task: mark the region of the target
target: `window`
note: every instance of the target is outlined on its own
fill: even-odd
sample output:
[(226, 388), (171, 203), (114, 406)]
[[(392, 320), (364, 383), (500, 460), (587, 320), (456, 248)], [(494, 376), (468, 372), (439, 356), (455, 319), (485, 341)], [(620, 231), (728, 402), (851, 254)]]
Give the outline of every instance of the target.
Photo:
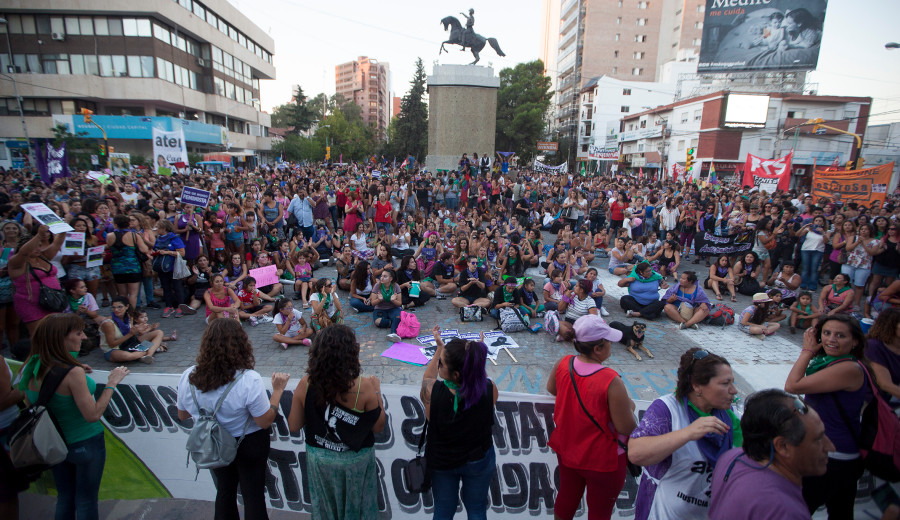
[(694, 28), (697, 29), (702, 29), (703, 25), (703, 23), (702, 21), (698, 21), (694, 23)]
[(219, 31), (226, 35), (228, 35), (228, 26), (226, 22), (222, 19), (220, 19), (222, 18), (218, 19), (218, 27)]
[(704, 11), (705, 6), (703, 4), (699, 4), (697, 7), (697, 12), (699, 13), (703, 13)]
[(804, 118), (803, 111), (788, 111), (787, 113), (787, 117), (790, 118)]
[(645, 26), (647, 23), (648, 19), (644, 18), (639, 18), (636, 23), (637, 23), (638, 26)]
[[(65, 32), (64, 25), (64, 21), (62, 17), (51, 17), (50, 21), (51, 27), (51, 33), (57, 33), (64, 34)], [(12, 27), (11, 30), (12, 33)]]
[(79, 55), (70, 55), (69, 59), (70, 65), (70, 69), (71, 73), (77, 75), (81, 75), (85, 74), (84, 58), (83, 55), (77, 54)]
[(685, 148), (685, 142), (683, 141), (678, 141), (677, 148), (678, 151), (683, 151)]
[(140, 18), (142, 19), (137, 19), (137, 36), (142, 37), (152, 37), (151, 27), (151, 23), (149, 19)]
[(84, 55), (84, 63), (85, 73), (89, 75), (99, 75), (99, 63), (97, 55)]
[(110, 36), (123, 36), (123, 29), (122, 20), (118, 19), (110, 18), (108, 21), (108, 32)]
[(36, 29), (35, 20), (33, 16), (29, 15), (21, 15), (22, 32), (25, 34), (36, 34)]
[(630, 96), (631, 94), (632, 93), (630, 88), (624, 88), (622, 92), (622, 95), (625, 96)]
[(647, 35), (635, 35), (635, 42), (641, 43), (646, 42)]
[(96, 35), (101, 36), (105, 36), (109, 34), (109, 28), (107, 19), (104, 17), (98, 17), (94, 19), (94, 30)]
[(843, 118), (846, 119), (852, 119), (856, 117), (856, 114), (852, 111), (846, 111), (846, 109), (843, 113)]
[(174, 82), (174, 71), (173, 64), (161, 58), (156, 58), (157, 70), (157, 75), (158, 77), (167, 81)]
[(681, 117), (681, 123), (687, 123), (689, 118), (689, 116), (688, 112), (682, 112)]
[(618, 58), (619, 56), (619, 51), (617, 50), (615, 51), (614, 52), (614, 58)]
[(641, 75), (643, 72), (643, 68), (640, 68), (636, 67), (632, 69), (632, 75), (637, 76)]
[(127, 77), (128, 74), (127, 69), (127, 64), (126, 57), (121, 55), (112, 55), (113, 74), (118, 77)]
[(51, 28), (50, 17), (45, 15), (38, 15), (36, 18), (36, 25), (38, 34), (51, 34)]
[(235, 86), (233, 83), (229, 82), (225, 82), (225, 97), (229, 98), (230, 99), (236, 99)]
[(142, 76), (148, 78), (155, 77), (154, 70), (154, 58), (151, 56), (141, 56), (140, 59), (141, 68)]
[(12, 34), (21, 34), (22, 32), (21, 16), (17, 15), (8, 15), (7, 20), (8, 32)]
[(66, 17), (65, 20), (66, 35), (80, 35), (80, 27), (79, 22), (77, 17)]
[(825, 110), (824, 113), (824, 119), (829, 120), (834, 120), (836, 116), (836, 110), (831, 109), (833, 110)]
[(112, 57), (107, 55), (102, 55), (98, 57), (99, 59), (100, 71), (100, 75), (104, 77), (109, 77), (113, 76), (113, 72)]
[(157, 24), (153, 24), (153, 35), (158, 39), (168, 44), (171, 44), (171, 35), (169, 31), (165, 28)]
[(199, 3), (195, 2), (194, 2), (192, 10), (194, 14), (203, 20), (205, 20), (206, 11), (205, 10)]
[(701, 121), (702, 117), (702, 109), (698, 109), (694, 111), (694, 121), (697, 122)]
[(93, 20), (89, 17), (80, 17), (79, 20), (80, 31), (81, 35), (85, 35), (89, 36), (94, 34), (93, 27)]
[(122, 20), (123, 26), (123, 31), (125, 36), (137, 36), (137, 20), (133, 18), (125, 18)]
[(223, 62), (223, 53), (221, 49), (215, 46), (212, 46), (212, 54), (213, 62), (215, 63), (222, 64)]
[(620, 41), (620, 36), (621, 36), (620, 34), (616, 34), (615, 37), (614, 41)]
[(215, 77), (217, 78), (214, 78), (215, 94), (221, 96), (225, 96), (225, 83), (223, 79)]
[(638, 8), (641, 9), (648, 9), (649, 5), (649, 2), (647, 1), (639, 1), (638, 4)]
[(697, 38), (693, 38), (695, 39), (692, 39), (692, 46), (700, 46), (701, 42), (701, 40)]
[(617, 67), (613, 67), (612, 70), (612, 74), (617, 74)]
[(640, 123), (640, 128), (642, 129), (646, 128), (646, 120), (641, 120)]
[(142, 77), (141, 58), (138, 56), (127, 56), (128, 69), (128, 73), (129, 77)]
[(617, 25), (621, 25), (622, 21), (622, 19), (621, 17), (617, 17), (616, 23)]
[(620, 112), (623, 113), (629, 113), (630, 111), (630, 106), (621, 106), (620, 108)]
[(208, 23), (214, 27), (217, 27), (218, 21), (217, 17), (214, 15), (212, 11), (207, 10), (206, 15), (206, 19), (207, 23)]
[(68, 56), (67, 54), (45, 54), (41, 56), (43, 70), (45, 74), (70, 74), (70, 70)]
[(635, 59), (639, 60), (644, 58), (645, 53), (643, 52), (634, 52), (633, 55), (633, 59)]

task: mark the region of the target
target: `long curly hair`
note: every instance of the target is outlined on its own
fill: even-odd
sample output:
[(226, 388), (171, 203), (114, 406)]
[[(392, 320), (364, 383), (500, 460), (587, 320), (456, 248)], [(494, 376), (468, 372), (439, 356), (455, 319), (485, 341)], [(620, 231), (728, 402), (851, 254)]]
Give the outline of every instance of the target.
[(900, 309), (894, 308), (890, 308), (882, 312), (875, 321), (868, 333), (868, 338), (880, 340), (883, 343), (888, 344), (892, 342), (896, 335), (897, 326), (900, 325)]
[(359, 357), (359, 346), (354, 331), (346, 325), (338, 324), (320, 330), (314, 337), (309, 353), (307, 372), (309, 376), (309, 384), (313, 389), (319, 406), (336, 403), (340, 397), (351, 389), (355, 380), (360, 376), (361, 368)]
[(255, 368), (255, 359), (253, 353), (253, 348), (246, 333), (237, 320), (225, 319), (219, 319), (213, 321), (205, 330), (201, 340), (196, 362), (197, 366), (189, 377), (190, 383), (202, 392), (214, 390), (231, 382), (234, 378), (237, 370)]

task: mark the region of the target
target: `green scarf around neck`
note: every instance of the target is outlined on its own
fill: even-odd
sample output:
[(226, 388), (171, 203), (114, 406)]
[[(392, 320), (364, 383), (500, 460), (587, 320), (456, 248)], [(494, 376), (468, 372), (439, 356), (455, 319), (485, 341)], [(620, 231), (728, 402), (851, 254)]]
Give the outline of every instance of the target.
[(454, 413), (457, 413), (458, 409), (459, 401), (459, 385), (458, 385), (452, 381), (444, 379), (443, 381), (445, 385), (449, 389), (454, 391), (454, 395), (453, 408)]
[(806, 367), (805, 375), (809, 376), (823, 369), (830, 364), (844, 359), (848, 359), (852, 361), (856, 361), (856, 357), (850, 354), (839, 356), (835, 356), (827, 355), (823, 353), (819, 353), (811, 359), (807, 368)]
[(394, 293), (393, 286), (393, 282), (390, 288), (385, 287), (385, 285), (381, 283), (381, 293), (384, 301), (389, 303), (391, 298)]
[(635, 278), (635, 281), (646, 283), (658, 280), (662, 280), (663, 278), (660, 274), (655, 271), (651, 270), (651, 275), (647, 278), (643, 278), (638, 275), (636, 269), (637, 265), (635, 265), (632, 270), (628, 277), (632, 277)]

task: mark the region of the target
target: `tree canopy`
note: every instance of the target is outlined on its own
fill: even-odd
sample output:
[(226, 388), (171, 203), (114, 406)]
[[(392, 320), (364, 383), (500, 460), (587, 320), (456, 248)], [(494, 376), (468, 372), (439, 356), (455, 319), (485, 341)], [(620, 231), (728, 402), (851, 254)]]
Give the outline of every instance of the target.
[(291, 102), (275, 107), (271, 116), (272, 126), (278, 128), (288, 128), (293, 127), (293, 131), (298, 134), (303, 131), (309, 130), (316, 119), (316, 115), (308, 103), (306, 95), (303, 92), (302, 87), (298, 86), (293, 95)]
[(400, 112), (397, 117), (393, 118), (388, 128), (388, 141), (383, 148), (385, 156), (404, 157), (411, 155), (423, 161), (427, 150), (428, 134), (428, 109), (425, 101), (426, 77), (422, 59), (418, 58), (416, 62), (416, 70), (410, 84), (410, 89), (402, 99)]
[(545, 119), (551, 103), (551, 79), (543, 74), (544, 65), (540, 59), (531, 62), (518, 64), (512, 68), (505, 68), (500, 71), (500, 86), (498, 94), (496, 132), (496, 149), (506, 151), (515, 151), (520, 158), (530, 157), (535, 152), (536, 144), (544, 131)]

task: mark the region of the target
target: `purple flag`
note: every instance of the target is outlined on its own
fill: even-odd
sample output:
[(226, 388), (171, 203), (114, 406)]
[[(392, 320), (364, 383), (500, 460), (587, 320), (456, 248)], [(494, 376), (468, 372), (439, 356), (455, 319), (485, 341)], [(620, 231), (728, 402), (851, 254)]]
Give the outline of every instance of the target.
[(46, 184), (50, 185), (50, 176), (47, 167), (47, 160), (45, 150), (44, 141), (40, 140), (35, 140), (35, 165), (37, 168), (42, 181)]
[(49, 184), (57, 179), (70, 176), (66, 146), (63, 142), (59, 149), (55, 148), (48, 142), (46, 146), (47, 152), (46, 166), (50, 180)]

